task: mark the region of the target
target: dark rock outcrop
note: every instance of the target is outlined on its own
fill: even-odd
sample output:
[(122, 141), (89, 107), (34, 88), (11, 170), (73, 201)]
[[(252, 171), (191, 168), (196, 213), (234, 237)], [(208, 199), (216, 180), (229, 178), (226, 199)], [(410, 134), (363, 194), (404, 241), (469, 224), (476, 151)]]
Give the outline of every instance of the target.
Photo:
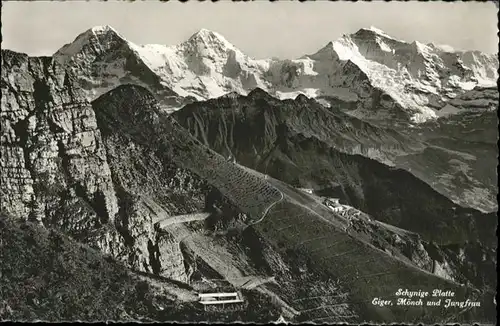
[(68, 231), (77, 233), (85, 229), (96, 228), (113, 221), (118, 209), (110, 172), (101, 138), (92, 108), (73, 84), (73, 76), (65, 71), (50, 58), (33, 58), (10, 51), (2, 51), (2, 187), (4, 191), (1, 208), (12, 214), (33, 218), (45, 223), (55, 223)]

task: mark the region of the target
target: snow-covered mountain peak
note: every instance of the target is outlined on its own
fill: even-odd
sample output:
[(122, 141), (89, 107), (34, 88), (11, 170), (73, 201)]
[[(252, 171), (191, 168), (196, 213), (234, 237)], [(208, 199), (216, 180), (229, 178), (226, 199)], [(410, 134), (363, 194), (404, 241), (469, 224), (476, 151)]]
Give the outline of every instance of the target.
[(404, 40), (398, 39), (390, 35), (382, 30), (372, 26), (368, 28), (361, 28), (356, 32), (351, 34), (345, 35), (341, 38), (346, 38), (351, 40), (355, 43), (359, 45), (365, 43), (371, 43), (375, 42), (377, 43), (384, 42), (388, 45), (392, 47), (400, 45), (399, 46), (410, 43)]
[[(236, 47), (227, 40), (220, 34), (216, 32), (205, 29), (201, 29), (194, 34), (185, 42), (178, 46), (182, 48), (195, 49), (203, 55), (222, 55), (231, 50), (240, 52)], [(209, 53), (208, 49), (215, 53)]]
[(429, 46), (423, 43), (421, 43), (415, 40), (411, 44), (416, 50), (419, 53), (428, 53), (431, 49)]
[(176, 102), (176, 94), (164, 84), (156, 72), (152, 70), (142, 52), (152, 52), (150, 48), (140, 51), (143, 47), (136, 45), (128, 40), (111, 26), (105, 25), (90, 28), (76, 37), (74, 41), (65, 45), (53, 55), (54, 60), (65, 66), (68, 70), (72, 71), (80, 82), (81, 87), (87, 95), (90, 100), (94, 99), (117, 86), (130, 83), (145, 87), (162, 96), (161, 102)]
[(81, 34), (79, 35), (85, 35), (88, 37), (108, 38), (117, 37), (126, 40), (124, 36), (111, 26), (109, 25), (99, 25), (88, 29), (88, 30)]
[(370, 35), (375, 35), (394, 40), (400, 41), (389, 35), (382, 30), (377, 28), (373, 26), (368, 27), (370, 28), (362, 28), (352, 35), (364, 36), (366, 37)]
[(373, 26), (371, 26), (367, 29), (374, 32), (380, 35), (387, 35), (384, 31)]
[(338, 51), (335, 50), (335, 47), (339, 45), (334, 44), (334, 42), (330, 41), (329, 43), (325, 45), (325, 46), (315, 53), (311, 55), (304, 56), (303, 58), (306, 57), (310, 58), (314, 60), (338, 60), (339, 58)]
[(205, 41), (212, 42), (229, 43), (222, 35), (214, 31), (203, 28), (202, 28), (191, 36), (187, 41), (198, 40), (200, 39)]
[[(327, 96), (346, 97), (345, 91), (340, 91), (339, 86), (345, 87), (343, 80), (352, 80), (347, 75), (359, 75), (358, 83), (363, 80), (363, 75), (367, 77), (371, 86), (379, 89), (388, 95), (400, 106), (409, 111), (415, 122), (422, 122), (428, 119), (436, 117), (435, 110), (442, 107), (442, 103), (477, 86), (486, 86), (495, 84), (497, 78), (498, 58), (476, 51), (457, 52), (432, 44), (426, 44), (416, 41), (410, 42), (399, 40), (374, 27), (360, 29), (351, 35), (344, 35), (336, 41), (331, 42), (314, 54), (306, 57), (315, 61), (312, 64), (314, 73), (308, 73), (308, 76), (327, 74), (329, 87), (320, 87), (321, 91), (312, 92), (310, 88), (308, 94), (323, 94)], [(356, 89), (356, 85), (350, 85), (349, 91)], [(336, 76), (333, 80), (331, 76)]]
[(438, 44), (436, 44), (432, 42), (428, 44), (426, 44), (430, 47), (436, 50), (443, 52), (455, 52), (455, 49), (452, 47), (448, 45)]

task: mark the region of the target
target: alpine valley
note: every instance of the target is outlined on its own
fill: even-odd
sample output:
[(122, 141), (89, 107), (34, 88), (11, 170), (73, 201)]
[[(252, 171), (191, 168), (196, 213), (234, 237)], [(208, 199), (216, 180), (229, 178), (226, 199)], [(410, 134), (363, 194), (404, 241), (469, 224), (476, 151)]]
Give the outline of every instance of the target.
[[(0, 320), (14, 320), (235, 322), (424, 323), (492, 323), (496, 321), (497, 179), (498, 56), (474, 51), (455, 51), (448, 46), (401, 41), (372, 26), (328, 43), (316, 52), (296, 59), (252, 59), (218, 33), (202, 29), (180, 45), (135, 45), (110, 26), (97, 26), (82, 33), (50, 57), (33, 57), (2, 48), (0, 255), (2, 260)], [(399, 305), (397, 291), (454, 292), (452, 301), (481, 303), (477, 305), (431, 306)], [(198, 293), (235, 292), (240, 300), (236, 304), (207, 310)]]

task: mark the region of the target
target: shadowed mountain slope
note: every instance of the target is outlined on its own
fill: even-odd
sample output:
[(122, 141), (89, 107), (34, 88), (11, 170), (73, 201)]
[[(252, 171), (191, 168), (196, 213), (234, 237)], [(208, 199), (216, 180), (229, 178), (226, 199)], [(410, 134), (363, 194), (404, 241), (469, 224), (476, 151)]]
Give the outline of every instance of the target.
[[(496, 221), (494, 214), (483, 214), (473, 209), (460, 207), (432, 188), (440, 188), (433, 183), (426, 184), (410, 173), (400, 168), (400, 162), (407, 160), (406, 169), (413, 172), (412, 167), (419, 165), (427, 167), (427, 180), (446, 169), (446, 161), (434, 162), (431, 154), (424, 156), (427, 151), (432, 151), (433, 147), (390, 129), (379, 128), (339, 112), (333, 112), (303, 97), (292, 100), (280, 101), (272, 98), (264, 92), (256, 90), (247, 97), (224, 98), (191, 104), (173, 114), (174, 118), (203, 143), (225, 156), (234, 156), (239, 163), (269, 175), (297, 187), (311, 188), (320, 193), (342, 198), (348, 203), (382, 221), (420, 233), (427, 239), (441, 243), (458, 243), (481, 238), (489, 244), (494, 243), (494, 228)], [(420, 158), (411, 160), (411, 155)]]

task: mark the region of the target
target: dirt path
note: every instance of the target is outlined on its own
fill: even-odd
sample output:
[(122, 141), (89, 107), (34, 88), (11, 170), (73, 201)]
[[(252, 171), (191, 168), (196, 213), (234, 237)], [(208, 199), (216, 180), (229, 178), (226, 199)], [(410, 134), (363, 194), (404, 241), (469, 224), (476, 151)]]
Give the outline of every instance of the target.
[(248, 225), (254, 225), (261, 222), (267, 215), (267, 214), (271, 208), (280, 202), (284, 199), (284, 196), (282, 192), (280, 191), (281, 198), (277, 200), (277, 201), (273, 203), (269, 206), (268, 207), (264, 212), (261, 218), (258, 220)]
[(212, 214), (208, 213), (196, 213), (192, 214), (187, 214), (183, 215), (171, 216), (155, 221), (152, 222), (155, 223), (159, 223), (159, 226), (162, 227), (162, 228), (172, 224), (184, 223), (187, 222), (204, 220), (210, 216)]
[[(280, 306), (287, 317), (291, 317), (299, 313), (294, 308), (290, 306), (276, 294), (267, 288), (264, 283), (271, 282), (275, 282), (273, 277), (269, 278), (256, 275), (251, 275), (255, 272), (246, 262), (247, 260), (231, 253), (221, 245), (217, 243), (211, 238), (202, 234), (194, 233), (188, 229), (184, 224), (180, 223), (175, 224), (171, 223), (165, 227), (175, 238), (179, 243), (182, 242), (197, 255), (201, 257), (206, 263), (236, 288), (244, 288), (253, 289), (270, 297)], [(166, 213), (161, 206), (149, 198), (144, 198), (148, 205), (156, 215), (156, 219), (165, 215)], [(272, 207), (284, 199), (283, 193), (280, 190), (281, 198), (269, 206), (264, 212), (262, 216), (257, 223), (263, 220)], [(185, 300), (193, 299), (186, 293), (178, 293), (179, 296), (183, 295)]]

